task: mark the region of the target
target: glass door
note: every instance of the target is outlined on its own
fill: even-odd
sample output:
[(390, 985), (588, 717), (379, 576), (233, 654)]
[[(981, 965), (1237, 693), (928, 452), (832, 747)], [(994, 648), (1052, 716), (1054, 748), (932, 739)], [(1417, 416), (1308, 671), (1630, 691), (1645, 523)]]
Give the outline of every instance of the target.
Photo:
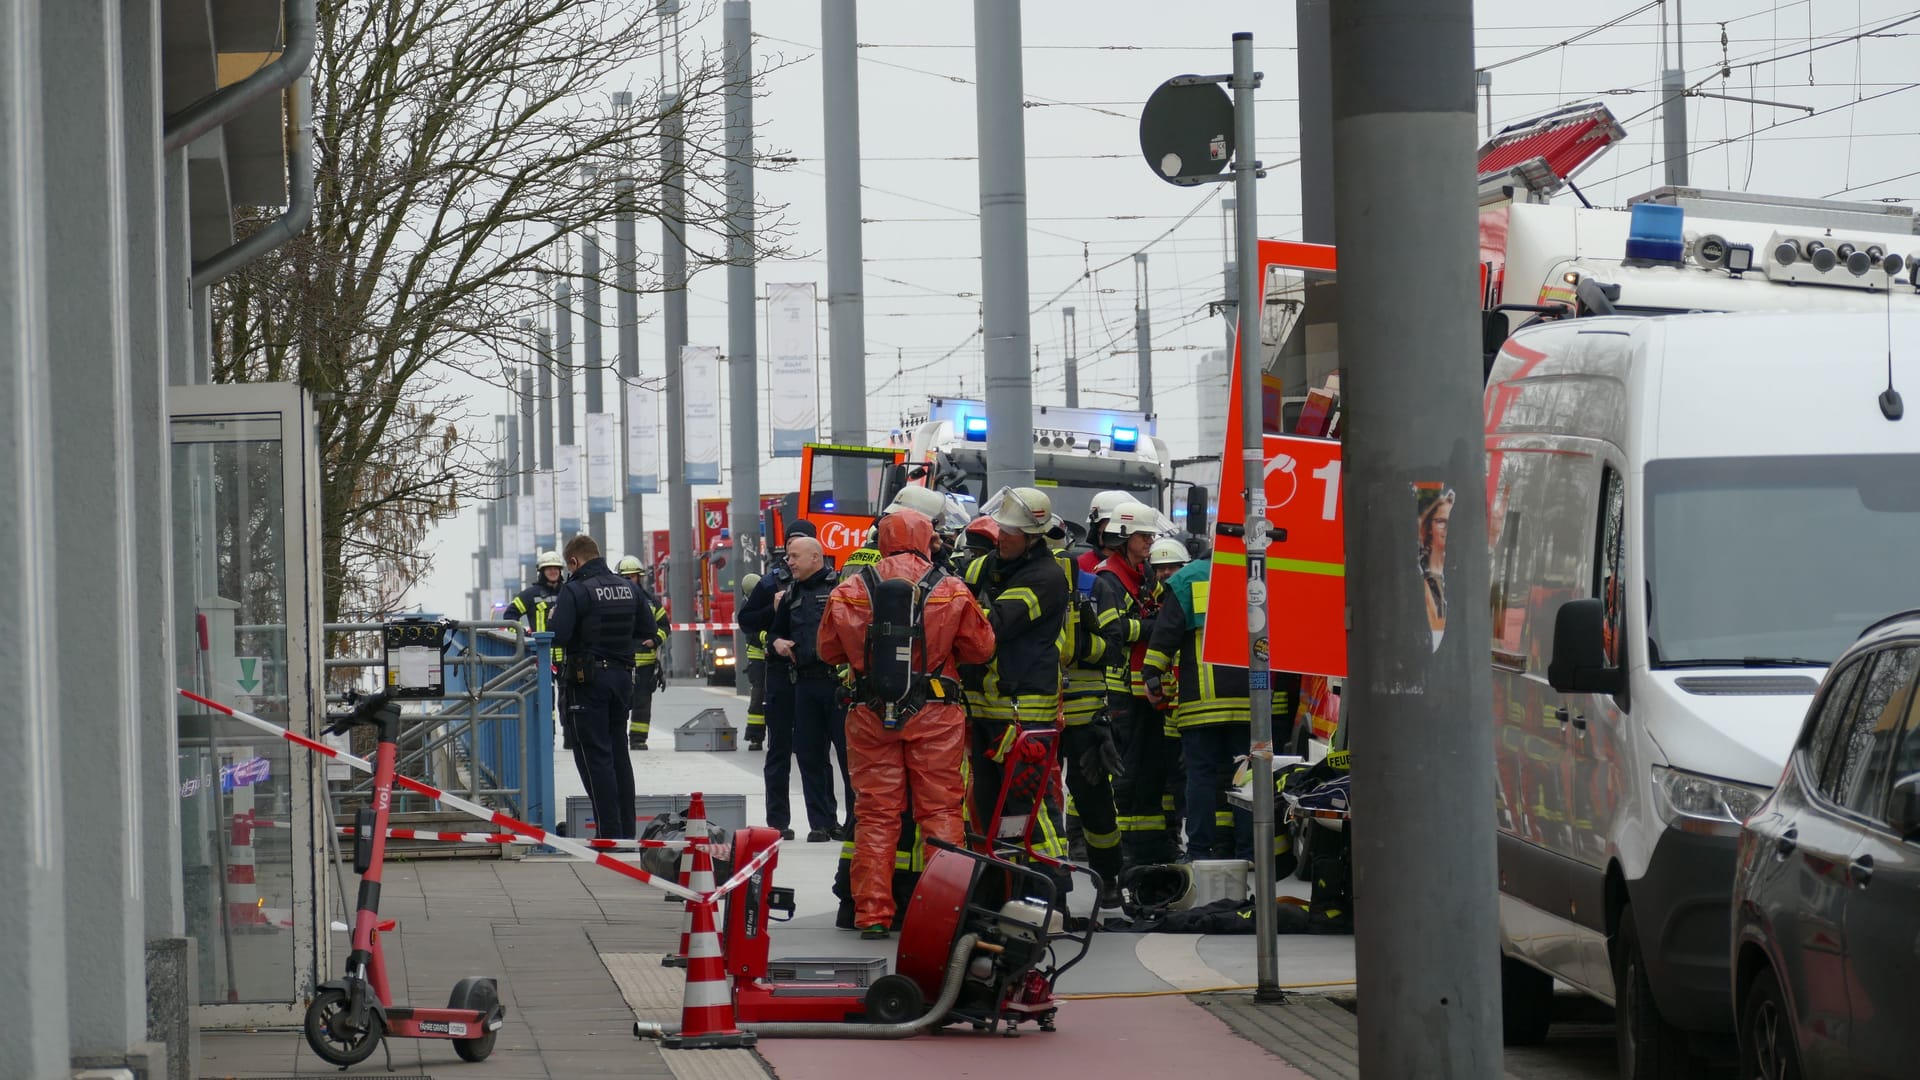
[[(170, 615), (180, 687), (300, 733), (313, 736), (319, 696), (317, 470), (310, 412), (302, 392), (289, 385), (175, 387), (170, 395), (173, 501), (175, 609)], [(294, 1022), (326, 965), (323, 799), (316, 799), (318, 765), (283, 739), (180, 698), (180, 792), (187, 933), (198, 940), (201, 1026), (224, 1027)]]

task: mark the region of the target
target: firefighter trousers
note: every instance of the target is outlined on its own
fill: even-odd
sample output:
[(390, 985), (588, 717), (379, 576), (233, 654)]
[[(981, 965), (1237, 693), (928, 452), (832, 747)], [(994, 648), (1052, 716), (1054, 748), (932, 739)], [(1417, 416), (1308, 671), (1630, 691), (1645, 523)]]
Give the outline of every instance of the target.
[(1087, 849), (1087, 863), (1107, 885), (1116, 885), (1122, 868), (1121, 835), (1116, 821), (1113, 782), (1104, 765), (1097, 762), (1098, 750), (1098, 737), (1090, 724), (1070, 724), (1063, 730), (1060, 757), (1066, 785)]
[(1122, 740), (1123, 773), (1114, 784), (1114, 802), (1124, 861), (1128, 866), (1171, 863), (1178, 856), (1168, 828), (1164, 802), (1172, 754), (1177, 751), (1164, 737), (1165, 717), (1142, 697), (1113, 695), (1116, 727), (1124, 726), (1126, 737)]

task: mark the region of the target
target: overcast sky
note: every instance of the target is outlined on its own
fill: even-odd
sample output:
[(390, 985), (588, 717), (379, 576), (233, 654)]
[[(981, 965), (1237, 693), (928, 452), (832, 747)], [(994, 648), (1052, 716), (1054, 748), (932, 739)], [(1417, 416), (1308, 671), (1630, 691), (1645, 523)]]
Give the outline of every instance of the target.
[[(1293, 5), (1275, 0), (1047, 0), (1023, 5), (1024, 77), (1031, 300), (1033, 345), (1039, 349), (1035, 402), (1062, 402), (1062, 305), (1077, 308), (1083, 403), (1131, 407), (1136, 391), (1133, 327), (1136, 286), (1131, 253), (1148, 252), (1155, 394), (1161, 432), (1177, 456), (1219, 450), (1196, 445), (1193, 371), (1204, 350), (1221, 347), (1224, 328), (1204, 310), (1221, 292), (1224, 187), (1174, 188), (1152, 176), (1138, 152), (1139, 103), (1169, 75), (1228, 71), (1231, 33), (1251, 30), (1265, 85), (1258, 98), (1259, 155), (1271, 170), (1259, 189), (1261, 235), (1288, 239), (1301, 233)], [(980, 279), (972, 4), (889, 1), (859, 6), (868, 424), (877, 439), (930, 394), (980, 394)], [(1688, 0), (1664, 5), (1669, 29), (1681, 8), (1687, 83), (1705, 91), (1811, 107), (1814, 111), (1693, 97), (1688, 112), (1692, 185), (1807, 197), (1919, 198), (1920, 95), (1920, 8), (1886, 0)], [(1619, 205), (1662, 179), (1657, 107), (1664, 8), (1627, 0), (1568, 6), (1522, 0), (1476, 2), (1476, 64), (1491, 67), (1493, 127), (1579, 100), (1605, 100), (1630, 136), (1584, 175), (1580, 185), (1595, 205)], [(791, 61), (770, 77), (755, 112), (760, 145), (801, 159), (782, 173), (759, 173), (760, 196), (785, 207), (798, 259), (759, 266), (759, 294), (769, 282), (815, 282), (826, 293), (819, 5), (809, 0), (763, 0), (752, 7), (759, 55)], [(479, 530), (471, 507), (429, 537), (437, 565), (413, 600), (430, 611), (465, 612)], [(696, 277), (689, 300), (689, 341), (725, 346), (724, 271)], [(642, 371), (660, 373), (664, 348), (656, 300), (643, 306)], [(762, 461), (761, 488), (770, 494), (797, 486), (796, 461)], [(719, 46), (718, 8), (708, 23), (684, 27), (687, 51)], [(476, 389), (475, 411), (488, 414), (514, 408), (503, 392)], [(647, 527), (666, 528), (666, 498), (646, 499)], [(658, 230), (642, 223), (641, 245), (657, 248)], [(1908, 18), (1915, 20), (1859, 40), (1858, 33)], [(822, 372), (822, 432), (827, 430), (828, 385)], [(824, 302), (818, 326), (823, 354), (827, 336)]]

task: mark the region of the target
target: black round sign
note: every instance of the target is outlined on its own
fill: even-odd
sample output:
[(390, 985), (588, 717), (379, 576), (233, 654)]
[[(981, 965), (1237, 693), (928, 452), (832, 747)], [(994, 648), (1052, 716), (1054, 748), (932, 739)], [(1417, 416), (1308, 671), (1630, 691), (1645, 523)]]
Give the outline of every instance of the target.
[(1234, 108), (1229, 94), (1218, 82), (1182, 82), (1185, 76), (1165, 82), (1154, 91), (1145, 104), (1140, 120), (1140, 139), (1143, 155), (1155, 175), (1170, 183), (1184, 187), (1218, 174), (1226, 168), (1234, 153)]

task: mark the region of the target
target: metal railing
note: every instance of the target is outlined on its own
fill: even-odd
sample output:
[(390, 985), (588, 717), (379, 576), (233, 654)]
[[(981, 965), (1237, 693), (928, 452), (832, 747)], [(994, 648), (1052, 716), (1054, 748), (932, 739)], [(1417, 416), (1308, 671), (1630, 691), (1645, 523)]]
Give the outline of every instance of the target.
[[(464, 622), (454, 631), (443, 661), (446, 697), (410, 703), (404, 711), (396, 767), (400, 772), (542, 827), (552, 828), (556, 822), (552, 770), (554, 686), (551, 671), (551, 634), (526, 632), (517, 622)], [(328, 671), (386, 670), (379, 647), (381, 622), (326, 624), (327, 635), (364, 636), (324, 662)], [(371, 779), (357, 776), (329, 783), (329, 792), (337, 815), (371, 797)], [(430, 809), (430, 800), (397, 790), (394, 794), (396, 812)], [(353, 655), (350, 648), (370, 648), (371, 655)]]

